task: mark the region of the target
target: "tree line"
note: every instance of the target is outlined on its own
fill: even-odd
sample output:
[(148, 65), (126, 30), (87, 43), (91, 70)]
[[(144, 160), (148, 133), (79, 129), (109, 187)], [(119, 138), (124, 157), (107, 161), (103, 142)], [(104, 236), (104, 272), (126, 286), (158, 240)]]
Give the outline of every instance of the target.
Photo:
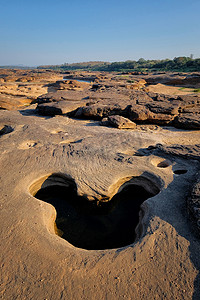
[(129, 60), (121, 62), (114, 62), (110, 63), (110, 62), (97, 61), (78, 63), (74, 63), (70, 64), (66, 63), (59, 65), (52, 65), (38, 66), (39, 69), (49, 69), (61, 71), (65, 72), (66, 71), (80, 70), (91, 71), (101, 71), (114, 72), (112, 71), (121, 72), (147, 72), (162, 71), (185, 72), (200, 72), (200, 58), (193, 59), (192, 57), (176, 57), (172, 60), (168, 59), (160, 60), (146, 60), (143, 58), (141, 58), (137, 61), (133, 60)]

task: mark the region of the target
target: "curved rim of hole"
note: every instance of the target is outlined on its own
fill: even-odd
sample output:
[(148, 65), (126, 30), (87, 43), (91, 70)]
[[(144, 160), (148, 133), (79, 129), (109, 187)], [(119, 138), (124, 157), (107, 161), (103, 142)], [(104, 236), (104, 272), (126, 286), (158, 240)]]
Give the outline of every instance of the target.
[(170, 166), (171, 164), (172, 166), (172, 162), (168, 159), (167, 159), (160, 157), (153, 157), (151, 160), (151, 164), (155, 166), (155, 167), (162, 168), (166, 168)]
[(49, 174), (44, 176), (35, 181), (30, 185), (29, 190), (30, 193), (34, 198), (36, 194), (40, 189), (48, 188), (47, 187), (58, 185), (56, 186), (62, 186), (66, 187), (71, 186), (76, 190), (77, 190), (77, 186), (74, 180), (71, 176), (61, 173), (51, 173)]
[[(146, 174), (129, 178), (125, 178), (121, 179), (123, 181), (118, 182), (118, 188), (115, 187), (115, 191), (112, 197), (106, 199), (106, 203), (107, 202), (124, 191), (130, 186), (140, 187), (147, 192), (150, 196), (144, 200), (141, 204), (145, 201), (157, 195), (161, 190), (161, 183), (156, 175), (146, 173)], [(77, 186), (74, 179), (68, 175), (61, 173), (52, 173), (47, 175), (40, 178), (30, 185), (29, 190), (30, 194), (34, 197), (39, 192), (48, 188), (53, 187), (57, 188), (61, 187), (66, 188), (70, 188), (74, 190), (78, 197), (77, 190)], [(93, 250), (103, 250), (121, 248), (129, 246), (136, 241), (133, 235), (133, 240), (129, 243), (115, 247), (110, 247), (90, 249), (85, 247), (81, 247), (69, 241), (68, 238), (64, 238), (69, 244), (78, 249)], [(57, 224), (55, 219), (54, 224), (54, 234), (61, 237), (59, 233), (60, 228), (57, 228)], [(132, 231), (136, 233), (136, 229), (141, 221), (139, 217), (136, 227), (132, 227)], [(35, 198), (45, 202), (42, 198)], [(86, 195), (81, 197), (87, 199)], [(104, 200), (102, 197), (102, 201), (100, 200), (103, 204)], [(141, 209), (140, 207), (138, 213), (139, 213)], [(137, 239), (141, 237), (137, 236)], [(142, 219), (146, 216), (144, 215)]]

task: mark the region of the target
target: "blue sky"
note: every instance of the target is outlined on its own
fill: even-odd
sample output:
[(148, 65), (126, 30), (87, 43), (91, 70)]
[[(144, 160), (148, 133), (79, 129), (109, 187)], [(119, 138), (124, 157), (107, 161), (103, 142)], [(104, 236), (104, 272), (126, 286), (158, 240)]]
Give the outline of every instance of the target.
[(0, 65), (22, 64), (32, 66), (43, 64), (57, 64), (95, 60), (112, 61), (137, 60), (142, 57), (146, 59), (152, 59), (173, 58), (177, 56), (188, 56), (193, 53), (195, 57), (200, 57), (200, 0), (142, 0), (138, 1), (132, 0), (69, 0), (0, 0)]

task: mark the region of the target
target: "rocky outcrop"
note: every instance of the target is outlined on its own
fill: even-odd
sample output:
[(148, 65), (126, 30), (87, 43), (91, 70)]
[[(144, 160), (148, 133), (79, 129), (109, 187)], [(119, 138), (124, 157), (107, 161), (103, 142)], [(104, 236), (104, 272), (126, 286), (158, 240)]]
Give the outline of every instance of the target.
[(32, 100), (25, 97), (20, 97), (9, 95), (4, 94), (0, 94), (0, 109), (5, 110), (14, 110), (21, 109), (31, 104)]
[(48, 92), (49, 90), (49, 83), (63, 77), (55, 72), (50, 72), (34, 70), (8, 70), (0, 69), (0, 109), (11, 110), (15, 110), (23, 108), (31, 104), (39, 96)]
[(200, 75), (199, 73), (189, 74), (189, 75), (185, 73), (186, 74), (176, 73), (166, 73), (162, 74), (150, 74), (146, 76), (141, 76), (145, 79), (148, 84), (156, 84), (160, 83), (173, 86), (182, 86), (186, 87), (199, 88), (200, 86)]
[[(168, 155), (172, 155), (178, 157), (178, 156), (188, 160), (191, 159), (197, 160), (200, 161), (200, 146), (198, 136), (198, 134), (196, 139), (195, 137), (195, 141), (196, 143), (192, 145), (187, 145), (175, 144), (171, 146), (161, 145), (163, 144), (158, 144), (154, 147), (153, 148), (154, 149), (158, 150), (158, 153), (160, 150)], [(152, 148), (150, 150), (149, 148), (150, 151)]]
[(0, 69), (0, 78), (3, 79), (3, 82), (17, 82), (17, 83), (21, 82), (25, 83), (30, 82), (34, 82), (45, 81), (49, 82), (57, 80), (62, 78), (59, 72), (48, 70), (42, 70), (32, 69), (28, 70), (14, 69)]
[[(65, 100), (70, 101), (79, 101), (83, 99), (85, 94), (83, 92), (79, 91), (75, 91), (67, 90), (69, 91), (64, 90), (64, 91), (59, 90), (56, 92), (50, 92), (46, 94), (44, 94), (38, 97), (37, 98), (33, 103), (37, 103), (40, 104), (44, 103), (57, 102)], [(87, 96), (87, 93), (86, 94)]]
[[(5, 99), (4, 104), (17, 111), (0, 110), (0, 157), (1, 225), (1, 295), (2, 299), (37, 299), (39, 294), (44, 299), (143, 299), (200, 299), (200, 292), (198, 287), (200, 266), (199, 211), (199, 190), (200, 152), (200, 131), (192, 130), (199, 128), (199, 97), (192, 96), (170, 96), (148, 93), (143, 90), (137, 91), (127, 86), (131, 83), (115, 74), (109, 74), (105, 76), (99, 74), (96, 84), (101, 86), (97, 89), (91, 89), (92, 85), (81, 90), (75, 88), (61, 90), (53, 89), (46, 80), (44, 84), (48, 92), (34, 99), (35, 104), (22, 108)], [(23, 86), (19, 92), (27, 85), (27, 89), (36, 84), (34, 80), (29, 83), (14, 83)], [(182, 127), (190, 130), (178, 130), (170, 126)], [(35, 75), (28, 72), (23, 76), (32, 77)], [(25, 98), (14, 95), (12, 99)], [(100, 120), (103, 126), (93, 119)], [(16, 77), (14, 72), (8, 76)], [(16, 72), (18, 78), (23, 75)], [(166, 128), (158, 125), (170, 125)], [(62, 88), (61, 82), (57, 88)]]
[(49, 85), (49, 87), (51, 87), (55, 89), (56, 90), (81, 90), (89, 88), (90, 84), (91, 83), (84, 82), (80, 82), (76, 80), (61, 80), (63, 81), (59, 80), (61, 81), (56, 81), (56, 82)]
[(180, 114), (174, 119), (173, 124), (176, 128), (189, 129), (200, 129), (200, 115), (199, 111), (196, 113), (188, 113)]
[(149, 95), (143, 92), (141, 93), (132, 94), (129, 102), (122, 99), (117, 101), (112, 100), (112, 103), (106, 100), (102, 100), (90, 102), (86, 107), (82, 107), (78, 109), (75, 116), (79, 117), (96, 119), (100, 119), (112, 115), (120, 115), (128, 118), (132, 121), (140, 123), (145, 123), (161, 125), (170, 125), (174, 126), (178, 128), (191, 129), (199, 129), (199, 124), (200, 108), (199, 103), (200, 99), (199, 97), (191, 96), (176, 97), (174, 98), (150, 93)]
[(115, 128), (122, 129), (134, 129), (136, 128), (136, 124), (128, 119), (118, 115), (112, 115), (114, 116), (110, 116), (107, 118), (103, 118), (101, 122), (101, 125), (106, 126), (117, 127)]
[(36, 109), (37, 111), (40, 115), (51, 116), (60, 115), (64, 115), (73, 111), (77, 110), (80, 106), (81, 105), (83, 105), (83, 100), (82, 102), (78, 101), (64, 101), (64, 100), (62, 101), (39, 104)]
[[(83, 118), (100, 120), (103, 118), (113, 115), (120, 115), (127, 118), (139, 124), (171, 125), (178, 128), (189, 129), (199, 129), (200, 99), (198, 96), (175, 96), (175, 97), (150, 93), (146, 93), (142, 91), (138, 91), (132, 92), (129, 96), (122, 94), (117, 94), (106, 92), (100, 92), (87, 90), (87, 92), (69, 91), (61, 91), (49, 93), (41, 96), (37, 98), (37, 102), (39, 103), (38, 108), (41, 114), (47, 111), (40, 105), (43, 103), (48, 103), (67, 101), (72, 103), (70, 104), (66, 104), (68, 108), (67, 112), (70, 112), (71, 107), (71, 114), (78, 118)], [(49, 107), (54, 107), (51, 103)], [(60, 105), (56, 104), (56, 108)], [(48, 108), (48, 105), (43, 106)]]
[(123, 106), (116, 104), (107, 104), (104, 102), (106, 104), (90, 104), (84, 107), (80, 107), (75, 113), (75, 117), (84, 118), (101, 120), (102, 118), (113, 115), (123, 115), (124, 113), (125, 107), (123, 110)]

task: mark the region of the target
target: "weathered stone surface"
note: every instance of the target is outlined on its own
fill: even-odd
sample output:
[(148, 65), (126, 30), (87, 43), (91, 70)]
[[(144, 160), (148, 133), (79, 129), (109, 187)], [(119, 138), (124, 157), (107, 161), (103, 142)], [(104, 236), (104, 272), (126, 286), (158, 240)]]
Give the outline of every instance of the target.
[(48, 70), (36, 70), (32, 69), (28, 70), (14, 69), (0, 69), (0, 78), (4, 78), (4, 82), (18, 82), (16, 83), (23, 82), (27, 82), (40, 81), (49, 82), (61, 79), (61, 74), (60, 76), (59, 72)]
[[(113, 115), (119, 115), (130, 118), (130, 120), (140, 123), (147, 123), (161, 125), (171, 125), (180, 123), (185, 125), (174, 125), (177, 126), (182, 126), (179, 128), (194, 129), (198, 128), (194, 120), (199, 112), (199, 97), (192, 96), (174, 97), (163, 95), (159, 95), (151, 93), (147, 93), (139, 91), (133, 92), (129, 95), (106, 92), (97, 93), (97, 92), (87, 90), (87, 92), (69, 91), (64, 91), (52, 92), (38, 97), (37, 102), (40, 103), (56, 102), (64, 100), (71, 101), (79, 101), (82, 99), (84, 106), (80, 105), (75, 113), (75, 117), (84, 118), (99, 119)], [(191, 118), (191, 124), (185, 120), (191, 116), (187, 114), (184, 122), (183, 116), (187, 112), (197, 114)], [(85, 104), (85, 100), (88, 100), (86, 107)], [(175, 123), (173, 120), (177, 116)], [(176, 121), (180, 119), (182, 121)]]
[[(169, 155), (177, 156), (182, 157), (186, 159), (189, 159), (200, 160), (200, 146), (198, 138), (199, 138), (198, 133), (196, 137), (194, 135), (194, 141), (197, 142), (192, 145), (187, 145), (189, 144), (183, 145), (181, 143), (179, 144), (175, 144), (171, 146), (168, 146), (160, 144), (156, 145), (155, 149), (161, 149), (161, 151)], [(189, 134), (188, 136), (188, 140), (190, 138)]]
[(92, 104), (78, 109), (75, 115), (75, 117), (81, 117), (95, 119), (101, 120), (100, 119), (108, 116), (113, 115), (123, 114), (124, 109), (119, 105), (117, 103), (113, 105), (111, 104), (103, 104), (99, 103), (101, 104)]
[(47, 93), (49, 88), (48, 86), (49, 82), (54, 81), (62, 76), (54, 72), (48, 72), (42, 71), (42, 72), (31, 70), (27, 71), (17, 70), (4, 70), (0, 69), (0, 77), (2, 76), (1, 80), (0, 89), (0, 108), (8, 110), (15, 110), (20, 109), (26, 106), (31, 104), (35, 99), (42, 94)]
[(118, 115), (113, 115), (115, 116), (110, 116), (107, 118), (103, 118), (101, 122), (101, 125), (106, 126), (110, 126), (115, 127), (119, 129), (131, 129), (136, 128), (136, 124), (128, 119)]
[[(199, 184), (192, 188), (200, 170), (200, 131), (176, 129), (171, 126), (163, 127), (151, 124), (155, 122), (164, 122), (173, 125), (173, 119), (187, 115), (188, 110), (198, 113), (198, 98), (187, 99), (150, 94), (125, 88), (126, 82), (123, 78), (119, 87), (115, 75), (108, 74), (108, 83), (100, 82), (106, 90), (95, 91), (85, 89), (81, 91), (66, 90), (49, 93), (41, 98), (50, 102), (42, 105), (62, 114), (75, 108), (69, 105), (80, 107), (74, 113), (86, 108), (94, 109), (93, 115), (101, 119), (105, 113), (114, 124), (123, 124), (125, 115), (131, 113), (142, 123), (131, 130), (119, 130), (109, 127), (99, 126), (99, 122), (72, 118), (60, 115), (52, 118), (35, 115), (36, 104), (19, 111), (0, 110), (0, 185), (1, 195), (0, 200), (1, 216), (0, 221), (1, 251), (1, 299), (70, 299), (155, 299), (200, 299), (200, 291), (198, 286), (200, 265), (200, 240), (197, 228), (199, 211), (198, 202)], [(59, 226), (64, 220), (58, 218), (61, 209), (57, 205), (62, 195), (64, 200), (64, 209), (68, 203), (65, 219), (69, 220), (73, 214), (73, 204), (77, 207), (76, 216), (64, 232)], [(192, 195), (189, 207), (196, 218), (194, 224), (187, 210), (188, 195)], [(46, 198), (39, 198), (38, 193), (49, 188), (52, 194), (47, 193)], [(132, 222), (135, 218), (136, 207), (139, 214), (135, 225), (127, 223), (127, 215)], [(79, 213), (83, 207), (84, 218), (79, 218)], [(123, 240), (127, 233), (131, 236), (131, 240)], [(90, 246), (81, 243), (85, 237)], [(121, 244), (112, 244), (113, 240), (118, 242), (118, 237)], [(121, 115), (111, 115), (118, 110)], [(117, 211), (118, 203), (124, 203)], [(103, 75), (98, 80), (107, 80)], [(69, 237), (76, 239), (75, 245)], [(95, 247), (90, 243), (96, 239)], [(78, 222), (79, 230), (73, 224)], [(33, 76), (28, 73), (24, 76)], [(107, 206), (109, 210), (103, 210)]]
[(180, 105), (178, 104), (180, 103), (176, 103), (174, 104), (169, 102), (160, 102), (154, 101), (156, 102), (152, 102), (146, 105), (146, 107), (148, 107), (150, 111), (159, 114), (165, 114), (174, 115), (178, 115)]
[(85, 103), (82, 101), (66, 101), (62, 100), (64, 101), (54, 102), (48, 103), (38, 104), (37, 109), (38, 113), (42, 115), (52, 116), (57, 115), (61, 115), (66, 114), (70, 112), (74, 111), (82, 105)]
[(135, 105), (137, 106), (131, 106), (128, 114), (130, 119), (130, 120), (141, 123), (159, 124), (160, 125), (167, 125), (173, 121), (174, 117), (175, 116), (167, 114), (161, 113), (155, 113), (150, 111), (147, 107), (143, 107), (139, 105)]
[[(34, 116), (23, 116), (18, 112), (0, 111), (0, 119), (8, 126), (14, 126), (13, 132), (1, 136), (0, 150), (1, 204), (1, 261), (4, 271), (2, 275), (2, 294), (5, 299), (11, 299), (17, 294), (21, 299), (36, 298), (41, 294), (48, 299), (61, 298), (72, 299), (91, 298), (91, 292), (103, 300), (109, 294), (109, 299), (116, 299), (116, 293), (131, 299), (153, 299), (156, 293), (161, 300), (164, 293), (169, 300), (175, 295), (179, 299), (191, 299), (195, 294), (199, 297), (199, 289), (194, 287), (200, 265), (199, 256), (200, 242), (195, 236), (187, 214), (184, 210), (187, 195), (199, 167), (195, 157), (198, 153), (197, 148), (194, 156), (187, 157), (174, 154), (154, 146), (158, 143), (168, 147), (179, 141), (184, 145), (190, 137), (190, 143), (194, 146), (199, 137), (199, 133), (162, 129), (157, 133), (142, 131), (135, 129), (127, 131), (99, 126), (97, 122), (75, 120), (60, 116), (55, 118), (45, 119)], [(137, 238), (134, 243), (116, 249), (86, 250), (74, 247), (67, 241), (59, 237), (54, 227), (56, 216), (56, 209), (47, 202), (34, 198), (35, 194), (40, 187), (45, 185), (45, 178), (53, 174), (51, 184), (61, 186), (65, 183), (64, 178), (73, 179), (79, 196), (92, 200), (98, 199), (99, 202), (112, 198), (126, 183), (127, 188), (131, 181), (143, 177), (141, 184), (150, 190), (155, 184), (160, 188), (160, 193), (142, 203), (140, 221), (137, 231)], [(181, 167), (188, 171), (184, 174), (177, 175), (173, 172)], [(185, 154), (190, 154), (190, 148), (185, 148)], [(169, 288), (169, 281), (177, 283)], [(120, 287), (114, 283), (120, 280)], [(123, 236), (123, 232), (119, 231), (119, 236)]]
[(189, 211), (194, 219), (197, 228), (200, 234), (200, 176), (198, 176), (197, 180), (193, 186), (191, 193), (187, 200), (188, 207)]
[(13, 128), (11, 126), (0, 124), (0, 136), (11, 132), (13, 131)]
[(179, 128), (188, 129), (193, 129), (199, 130), (200, 128), (200, 114), (198, 113), (184, 113), (186, 114), (181, 114), (175, 118), (173, 123), (175, 127)]
[(5, 110), (16, 110), (27, 106), (31, 104), (32, 100), (33, 99), (28, 99), (25, 97), (18, 97), (10, 95), (0, 94), (0, 109)]
[(200, 87), (200, 78), (199, 74), (188, 75), (184, 74), (179, 74), (168, 73), (164, 74), (150, 74), (146, 76), (142, 76), (142, 78), (144, 78), (148, 84), (155, 84), (160, 83), (173, 86), (174, 86), (195, 87), (196, 88)]
[(74, 101), (84, 99), (94, 103), (97, 101), (108, 101), (115, 102), (123, 98), (124, 101), (129, 101), (129, 95), (124, 95), (123, 93), (123, 96), (119, 93), (111, 91), (107, 92), (99, 93), (97, 90), (96, 92), (89, 90), (80, 91), (64, 90), (60, 90), (56, 92), (50, 92), (46, 94), (39, 96), (36, 101), (33, 102), (38, 104), (42, 103), (51, 102), (55, 102), (63, 100)]
[(61, 81), (57, 81), (54, 83), (49, 85), (49, 87), (52, 87), (56, 89), (57, 90), (79, 90), (79, 89), (81, 90), (89, 88), (90, 84), (91, 83), (84, 82), (80, 82), (76, 80), (64, 80), (66, 81), (62, 80), (63, 81), (59, 80)]

